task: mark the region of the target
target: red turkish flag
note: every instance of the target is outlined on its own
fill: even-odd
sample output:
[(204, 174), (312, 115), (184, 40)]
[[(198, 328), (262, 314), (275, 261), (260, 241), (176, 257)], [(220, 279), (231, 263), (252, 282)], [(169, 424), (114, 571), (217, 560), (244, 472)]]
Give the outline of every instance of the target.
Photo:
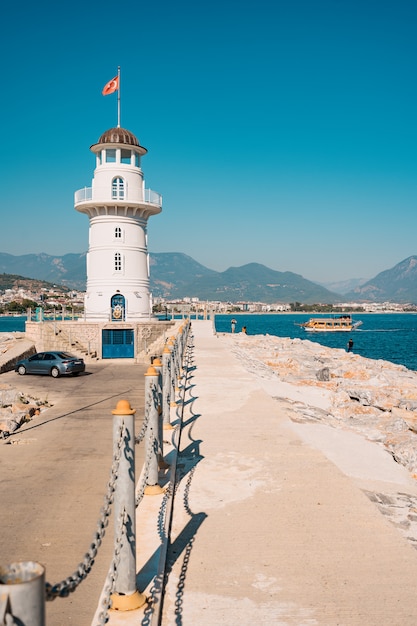
[(113, 93), (119, 89), (119, 78), (120, 77), (116, 76), (106, 84), (102, 91), (102, 95), (107, 96), (105, 95), (109, 95)]

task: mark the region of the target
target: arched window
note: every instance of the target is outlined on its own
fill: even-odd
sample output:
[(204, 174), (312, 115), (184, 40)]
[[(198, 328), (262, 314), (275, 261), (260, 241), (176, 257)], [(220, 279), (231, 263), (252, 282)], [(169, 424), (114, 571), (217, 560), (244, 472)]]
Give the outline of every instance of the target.
[(118, 252), (116, 252), (114, 256), (114, 268), (116, 272), (122, 271), (122, 258), (120, 253)]
[(125, 195), (125, 186), (124, 181), (121, 177), (117, 177), (113, 179), (112, 184), (112, 198), (115, 199), (124, 199)]
[(115, 229), (115, 233), (114, 234), (115, 238), (121, 238), (122, 236), (122, 229), (120, 227), (116, 227)]
[(111, 305), (112, 321), (123, 321), (125, 318), (125, 299), (123, 295), (119, 294), (114, 294), (111, 299)]

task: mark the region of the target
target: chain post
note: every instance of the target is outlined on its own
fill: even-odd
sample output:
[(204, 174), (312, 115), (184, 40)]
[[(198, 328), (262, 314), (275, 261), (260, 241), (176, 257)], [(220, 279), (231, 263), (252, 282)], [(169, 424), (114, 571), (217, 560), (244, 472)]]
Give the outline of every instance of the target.
[(45, 626), (45, 569), (41, 564), (32, 561), (13, 563), (5, 567), (0, 567), (0, 622), (5, 625), (12, 624), (21, 624), (25, 626)]
[(180, 381), (182, 377), (183, 370), (184, 354), (185, 350), (184, 348), (185, 334), (184, 330), (187, 322), (185, 321), (180, 327), (178, 330), (179, 355), (178, 381), (179, 380)]
[(113, 445), (118, 447), (119, 429), (123, 428), (123, 446), (121, 452), (114, 502), (115, 542), (115, 550), (120, 540), (118, 526), (120, 519), (124, 517), (124, 533), (120, 550), (120, 560), (111, 600), (112, 604), (112, 610), (125, 611), (137, 609), (145, 604), (147, 598), (136, 589), (136, 518), (135, 495), (135, 440), (134, 419), (135, 411), (127, 400), (119, 400), (116, 407), (112, 412), (113, 416)]
[(184, 329), (186, 322), (186, 320), (179, 328), (177, 338), (178, 336), (179, 350), (179, 368), (181, 372), (182, 366), (182, 360), (184, 352)]
[(175, 384), (176, 376), (175, 340), (172, 336), (168, 341), (166, 345), (171, 351), (171, 356), (170, 379), (170, 390), (171, 388), (170, 397), (170, 407), (176, 407), (177, 403), (175, 398), (176, 396)]
[(173, 344), (174, 369), (173, 375), (173, 379), (174, 397), (178, 394), (179, 390), (180, 371), (181, 363), (179, 344), (178, 335), (177, 337), (171, 336), (171, 340)]
[(144, 491), (145, 495), (157, 495), (165, 492), (158, 483), (159, 464), (158, 463), (158, 432), (159, 414), (158, 407), (159, 403), (158, 398), (158, 381), (159, 375), (155, 367), (150, 366), (145, 374), (145, 409), (148, 413), (145, 417), (147, 424), (145, 439), (145, 455), (149, 462), (149, 468), (146, 482), (146, 486)]
[(172, 347), (168, 344), (166, 344), (163, 351), (162, 358), (162, 413), (163, 429), (167, 430), (174, 429), (170, 422), (170, 409), (171, 387), (172, 352)]
[(190, 321), (188, 320), (184, 323), (182, 331), (182, 349), (183, 369), (184, 367), (184, 362), (187, 346), (188, 330)]
[(190, 319), (189, 321), (188, 319), (187, 323), (184, 328), (183, 341), (183, 358), (185, 358), (185, 356), (188, 352), (188, 346), (189, 334), (191, 323)]
[(190, 319), (188, 319), (184, 325), (183, 334), (183, 354), (185, 353), (187, 344), (189, 327), (190, 327)]
[(162, 413), (162, 363), (159, 357), (155, 357), (153, 360), (152, 365), (156, 370), (158, 375), (157, 382), (157, 387), (158, 407), (158, 413)]
[(153, 360), (152, 364), (158, 374), (157, 392), (158, 404), (158, 428), (157, 435), (158, 457), (158, 466), (160, 470), (165, 470), (169, 468), (169, 465), (164, 461), (163, 454), (163, 444), (162, 421), (162, 402), (163, 404), (162, 393), (163, 384), (162, 377), (162, 370), (163, 372), (162, 362), (158, 356)]

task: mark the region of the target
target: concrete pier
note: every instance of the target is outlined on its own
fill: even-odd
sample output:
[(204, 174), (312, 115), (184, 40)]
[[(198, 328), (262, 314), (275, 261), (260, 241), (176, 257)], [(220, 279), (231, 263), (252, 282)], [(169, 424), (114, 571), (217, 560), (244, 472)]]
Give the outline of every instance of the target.
[[(140, 611), (109, 613), (108, 625), (156, 624), (155, 613), (161, 607), (161, 626), (250, 626), (254, 624), (286, 626), (416, 626), (415, 586), (417, 578), (417, 551), (394, 515), (384, 514), (368, 493), (391, 493), (410, 500), (417, 497), (416, 481), (373, 441), (332, 428), (333, 438), (327, 440), (320, 424), (298, 425), (295, 404), (274, 396), (270, 382), (266, 384), (231, 353), (229, 343), (214, 335), (212, 321), (192, 321), (193, 355), (183, 405), (172, 411), (183, 420), (183, 430), (164, 434), (169, 463), (176, 459), (175, 445), (179, 444), (177, 467), (178, 485), (173, 506), (170, 542), (162, 545), (158, 514), (165, 495), (147, 496), (137, 509), (137, 586), (151, 601)], [(31, 391), (54, 384), (66, 403), (14, 437), (16, 445), (4, 445), (1, 456), (3, 476), (12, 475), (12, 489), (2, 482), (2, 553), (7, 561), (31, 558), (47, 564), (47, 579), (64, 575), (91, 534), (96, 516), (96, 504), (70, 524), (75, 504), (84, 506), (93, 494), (85, 493), (78, 504), (79, 483), (92, 490), (86, 468), (94, 467), (94, 501), (108, 473), (109, 411), (121, 391), (140, 410), (142, 390), (136, 389), (137, 365), (91, 367), (92, 376), (52, 382), (45, 377), (20, 377), (9, 371), (1, 379), (29, 384)], [(98, 626), (90, 600), (99, 597), (112, 547), (106, 546), (93, 575), (71, 597), (47, 605), (47, 625)], [(162, 564), (167, 563), (167, 584), (162, 597), (156, 592)], [(73, 398), (84, 412), (72, 417)], [(303, 436), (303, 428), (317, 429), (315, 436)], [(64, 475), (60, 469), (63, 453), (67, 457)], [(169, 470), (162, 485), (168, 486)], [(59, 550), (67, 556), (62, 564)], [(120, 389), (119, 376), (126, 382)], [(91, 387), (87, 379), (96, 379)]]
[[(291, 405), (267, 395), (259, 381), (238, 362), (213, 333), (211, 322), (193, 322), (195, 369), (192, 374), (192, 402), (184, 419), (191, 421), (182, 434), (181, 444), (185, 473), (175, 500), (171, 542), (176, 550), (169, 555), (173, 561), (165, 595), (162, 624), (166, 626), (198, 624), (202, 626), (264, 624), (337, 626), (414, 626), (417, 622), (415, 591), (417, 576), (417, 552), (364, 493), (371, 486), (365, 472), (354, 478), (331, 461), (317, 448), (304, 442), (292, 426)], [(386, 454), (384, 463), (376, 454), (372, 472), (374, 487), (416, 495), (415, 481)], [(363, 440), (359, 453), (366, 457), (363, 467), (371, 466), (376, 444)], [(375, 474), (380, 464), (381, 480), (375, 485)]]

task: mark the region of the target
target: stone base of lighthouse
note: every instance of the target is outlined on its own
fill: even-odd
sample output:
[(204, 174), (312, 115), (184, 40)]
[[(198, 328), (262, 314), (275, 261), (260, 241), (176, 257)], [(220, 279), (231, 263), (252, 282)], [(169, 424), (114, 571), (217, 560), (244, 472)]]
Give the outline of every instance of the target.
[(107, 359), (132, 359), (137, 362), (149, 363), (153, 357), (161, 354), (166, 340), (174, 334), (183, 321), (182, 320), (166, 321), (151, 320), (139, 322), (92, 322), (80, 320), (69, 321), (56, 319), (52, 321), (27, 321), (25, 332), (27, 338), (34, 342), (37, 351), (62, 350), (81, 356), (86, 362)]

